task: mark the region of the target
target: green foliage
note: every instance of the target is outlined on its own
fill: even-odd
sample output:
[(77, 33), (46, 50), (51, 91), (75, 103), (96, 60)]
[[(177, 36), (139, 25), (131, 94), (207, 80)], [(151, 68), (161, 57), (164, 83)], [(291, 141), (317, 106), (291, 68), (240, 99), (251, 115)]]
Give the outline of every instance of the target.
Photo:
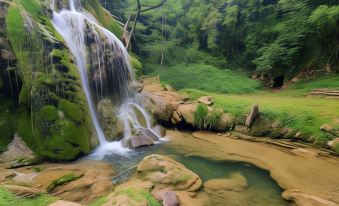
[(205, 118), (207, 117), (209, 110), (208, 112), (208, 108), (207, 106), (203, 104), (199, 104), (197, 107), (196, 111), (194, 115), (194, 125), (200, 129), (206, 128), (205, 127)]
[(259, 82), (249, 79), (245, 75), (236, 73), (227, 69), (222, 70), (210, 65), (198, 64), (193, 64), (191, 65), (179, 65), (172, 67), (165, 68), (159, 71), (160, 75), (160, 80), (171, 85), (176, 89), (192, 88), (206, 91), (210, 92), (225, 93), (244, 93), (253, 92), (257, 90), (260, 86)]
[(221, 115), (221, 112), (217, 111), (218, 110), (209, 111), (207, 106), (203, 104), (199, 104), (194, 115), (194, 126), (195, 126), (200, 129), (207, 129), (207, 128), (211, 129), (218, 121)]
[(88, 206), (100, 206), (107, 202), (107, 197), (105, 196), (98, 198), (91, 202)]
[[(223, 56), (223, 64), (227, 64), (225, 60), (232, 65), (253, 72), (276, 75), (285, 74), (288, 78), (304, 70), (314, 70), (321, 69), (327, 64), (331, 66), (334, 71), (338, 71), (338, 52), (339, 46), (337, 37), (338, 29), (339, 8), (335, 1), (294, 0), (290, 1), (269, 1), (253, 0), (249, 1), (237, 0), (233, 1), (229, 0), (204, 1), (196, 0), (189, 1), (183, 0), (167, 0), (162, 7), (148, 12), (142, 13), (135, 32), (137, 46), (131, 47), (143, 59), (144, 73), (150, 73), (161, 66), (170, 66), (187, 63), (201, 63), (211, 57), (218, 57)], [(135, 0), (129, 0), (125, 3), (112, 3), (108, 8), (115, 12), (120, 8), (124, 11), (125, 19), (135, 13), (136, 5)], [(143, 0), (141, 4), (150, 5), (156, 5), (159, 1)], [(209, 63), (220, 68), (218, 60)], [(195, 52), (198, 55), (189, 55)], [(205, 56), (199, 55), (205, 52)]]
[(45, 206), (50, 204), (56, 200), (54, 197), (47, 195), (41, 195), (32, 199), (20, 198), (14, 195), (1, 186), (0, 188), (0, 205), (7, 205), (26, 206)]
[(48, 186), (47, 190), (48, 192), (52, 192), (56, 187), (63, 185), (78, 179), (84, 176), (82, 175), (84, 174), (78, 175), (76, 175), (72, 173), (68, 173), (70, 174), (67, 174), (57, 179), (52, 181), (50, 185)]

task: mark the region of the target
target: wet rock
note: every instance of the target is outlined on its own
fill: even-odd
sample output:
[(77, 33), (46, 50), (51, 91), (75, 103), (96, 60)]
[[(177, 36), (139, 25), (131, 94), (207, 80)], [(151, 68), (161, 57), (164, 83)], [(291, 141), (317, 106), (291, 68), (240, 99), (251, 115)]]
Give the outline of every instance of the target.
[(123, 136), (124, 128), (123, 123), (117, 117), (116, 112), (115, 114), (113, 103), (110, 101), (112, 100), (104, 99), (98, 103), (98, 112), (100, 116), (102, 125), (105, 133), (108, 140), (116, 140), (122, 137)]
[(174, 190), (196, 191), (201, 188), (202, 184), (200, 177), (188, 169), (183, 165), (177, 162), (170, 158), (164, 156), (158, 155), (151, 155), (146, 157), (138, 164), (137, 169), (137, 173), (140, 178), (146, 181), (150, 181), (162, 189), (166, 188), (170, 188)]
[(172, 191), (166, 191), (168, 192), (164, 192), (161, 196), (162, 201), (163, 205), (164, 206), (179, 206), (180, 204), (180, 203), (177, 196), (176, 197), (176, 193)]
[(339, 205), (331, 201), (320, 198), (316, 196), (311, 195), (303, 192), (297, 189), (291, 189), (287, 190), (282, 193), (282, 197), (287, 200), (292, 201), (298, 206), (336, 206)]
[(13, 52), (9, 50), (1, 49), (0, 52), (0, 58), (1, 58), (5, 60), (9, 60), (9, 61), (11, 60), (15, 60), (16, 58)]
[(48, 205), (50, 206), (81, 206), (80, 204), (72, 202), (61, 200), (59, 200), (51, 204)]
[(162, 136), (159, 135), (161, 134), (156, 133), (153, 129), (143, 128), (138, 129), (140, 130), (140, 131), (144, 136), (149, 138), (153, 140), (154, 141), (158, 141)]
[(8, 146), (7, 151), (1, 154), (0, 157), (0, 162), (4, 162), (7, 166), (6, 167), (10, 168), (14, 168), (34, 164), (37, 160), (36, 156), (33, 153), (30, 149), (22, 139), (16, 135), (12, 141)]
[(199, 98), (198, 101), (200, 103), (204, 104), (208, 106), (212, 106), (214, 102), (213, 100), (213, 96), (203, 96)]
[(141, 133), (142, 134), (139, 134), (123, 140), (122, 143), (123, 147), (130, 148), (132, 149), (144, 146), (149, 146), (154, 144), (154, 140), (151, 138), (158, 138), (154, 135), (151, 136), (151, 137)]
[(141, 93), (144, 87), (144, 86), (143, 84), (136, 81), (134, 81), (130, 83), (129, 86), (129, 90), (132, 91), (139, 93)]
[(160, 125), (156, 125), (152, 127), (152, 129), (155, 133), (161, 137), (165, 137), (166, 133), (166, 132), (165, 128)]
[(43, 192), (37, 189), (32, 187), (28, 187), (19, 185), (5, 185), (7, 184), (1, 186), (3, 187), (12, 193), (16, 196), (26, 198), (32, 198), (42, 193)]
[(82, 204), (86, 204), (90, 202), (94, 199), (100, 197), (104, 195), (113, 188), (113, 185), (111, 179), (115, 174), (113, 169), (110, 164), (98, 161), (92, 161), (88, 160), (76, 163), (68, 164), (42, 165), (46, 168), (44, 170), (34, 175), (32, 185), (42, 191), (47, 191), (47, 189), (51, 183), (51, 181), (59, 179), (64, 176), (71, 174), (75, 176), (83, 175), (78, 179), (74, 180), (65, 184), (57, 186), (52, 192), (52, 195), (64, 200), (75, 202), (81, 202)]
[(176, 96), (174, 92), (162, 91), (158, 91), (152, 94), (148, 93), (144, 93), (143, 104), (148, 111), (153, 114), (153, 115), (157, 120), (164, 121), (170, 121), (172, 114), (182, 102), (182, 100), (180, 97)]
[(219, 193), (225, 191), (234, 191), (238, 192), (242, 191), (246, 189), (248, 185), (247, 181), (245, 177), (238, 173), (234, 173), (236, 174), (232, 174), (229, 179), (213, 179), (208, 181), (204, 183), (204, 187), (206, 191), (213, 193), (215, 192)]

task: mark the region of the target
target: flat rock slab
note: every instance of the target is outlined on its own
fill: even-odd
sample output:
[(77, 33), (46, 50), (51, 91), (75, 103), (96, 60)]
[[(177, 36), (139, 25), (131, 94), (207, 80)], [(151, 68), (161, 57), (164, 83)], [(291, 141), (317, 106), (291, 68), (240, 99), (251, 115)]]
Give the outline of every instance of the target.
[[(167, 130), (167, 137), (171, 140), (168, 144), (172, 147), (176, 148), (184, 153), (195, 155), (210, 159), (223, 161), (225, 160), (247, 162), (252, 164), (258, 167), (269, 171), (272, 178), (277, 182), (279, 186), (285, 190), (294, 189), (298, 189), (304, 194), (308, 194), (307, 198), (314, 197), (339, 204), (339, 158), (334, 156), (311, 155), (308, 151), (301, 150), (296, 150), (298, 154), (302, 154), (303, 156), (293, 154), (289, 149), (269, 144), (247, 141), (224, 136), (220, 136), (216, 134), (208, 132), (194, 132), (195, 139), (190, 133), (183, 133), (171, 130)], [(294, 198), (295, 203), (303, 206)], [(307, 154), (307, 159), (304, 158), (305, 154)]]
[(81, 206), (80, 204), (72, 202), (61, 200), (59, 200), (51, 204), (48, 205), (50, 206)]

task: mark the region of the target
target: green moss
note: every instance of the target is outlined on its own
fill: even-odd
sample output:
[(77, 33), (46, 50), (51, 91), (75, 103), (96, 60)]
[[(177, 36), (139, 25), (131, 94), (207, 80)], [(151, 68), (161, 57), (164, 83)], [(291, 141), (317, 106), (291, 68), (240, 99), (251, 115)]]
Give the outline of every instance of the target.
[(59, 101), (58, 106), (59, 109), (64, 112), (65, 115), (73, 120), (74, 120), (78, 122), (82, 122), (83, 120), (83, 111), (80, 106), (65, 99), (63, 99)]
[(88, 206), (100, 206), (107, 202), (107, 197), (105, 196), (103, 197), (98, 198), (91, 202)]
[(31, 169), (35, 172), (40, 172), (46, 169), (45, 168), (45, 167), (36, 166)]
[(20, 198), (14, 195), (10, 192), (5, 189), (6, 188), (0, 187), (0, 205), (7, 206), (11, 205), (20, 206), (45, 206), (50, 204), (55, 201), (56, 201), (56, 198), (53, 197), (48, 195), (41, 195), (32, 199)]
[(40, 16), (42, 13), (42, 7), (40, 3), (36, 0), (29, 0), (31, 1), (24, 0), (20, 0), (20, 4), (23, 5), (23, 6), (25, 9), (27, 11), (34, 17), (36, 18)]
[(47, 192), (51, 192), (57, 187), (63, 185), (78, 179), (84, 176), (82, 175), (84, 174), (78, 175), (76, 175), (72, 173), (68, 173), (70, 174), (67, 174), (57, 179), (52, 181), (50, 185), (49, 185), (47, 189), (49, 191)]
[(41, 138), (35, 127), (33, 125), (31, 116), (29, 111), (25, 108), (21, 108), (15, 112), (17, 112), (17, 130), (18, 136), (19, 136), (24, 140), (28, 147), (30, 147), (33, 151), (37, 151), (39, 146), (41, 143)]
[(147, 201), (149, 206), (161, 206), (161, 205), (148, 191), (144, 190), (139, 190), (131, 188), (127, 189), (117, 192), (118, 195), (126, 195), (130, 197), (137, 202), (142, 202), (140, 201), (146, 200)]
[(53, 50), (50, 55), (51, 55), (52, 58), (57, 58), (62, 66), (67, 69), (66, 72), (67, 72), (73, 77), (74, 77), (78, 79), (80, 78), (79, 73), (78, 73), (76, 65), (74, 64), (74, 60), (72, 59), (72, 55), (65, 49), (62, 50), (58, 49), (53, 49)]
[(16, 123), (14, 117), (15, 117), (13, 113), (9, 110), (9, 106), (8, 105), (3, 103), (4, 104), (0, 104), (0, 114), (1, 112), (0, 119), (0, 153), (5, 151), (7, 148), (7, 146), (11, 141), (13, 139), (16, 128), (15, 127)]
[(58, 119), (58, 113), (57, 108), (51, 105), (47, 105), (47, 106), (42, 107), (40, 111), (39, 112), (41, 118), (45, 121), (54, 121)]

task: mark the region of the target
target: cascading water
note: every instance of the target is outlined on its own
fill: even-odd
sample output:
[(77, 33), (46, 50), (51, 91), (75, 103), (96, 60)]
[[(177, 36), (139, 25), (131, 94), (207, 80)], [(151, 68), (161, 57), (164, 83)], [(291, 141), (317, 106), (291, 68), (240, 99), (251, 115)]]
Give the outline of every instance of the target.
[[(51, 6), (53, 13), (53, 24), (56, 29), (63, 37), (65, 42), (75, 59), (81, 78), (82, 87), (84, 91), (89, 108), (90, 115), (100, 143), (99, 149), (106, 150), (113, 150), (110, 152), (122, 152), (127, 150), (122, 147), (120, 142), (107, 142), (105, 134), (101, 126), (96, 108), (97, 103), (104, 98), (110, 98), (117, 108), (121, 108), (117, 112), (118, 116), (124, 124), (124, 139), (131, 138), (134, 130), (139, 130), (143, 133), (145, 128), (153, 134), (159, 137), (151, 128), (150, 119), (148, 115), (141, 106), (136, 103), (131, 96), (135, 95), (129, 91), (129, 84), (134, 81), (129, 60), (129, 56), (127, 51), (121, 41), (112, 33), (100, 25), (93, 16), (81, 8), (81, 2), (78, 0), (70, 0), (69, 9), (61, 9), (61, 11), (55, 11), (55, 0), (51, 0)], [(140, 115), (145, 124), (141, 124)]]

